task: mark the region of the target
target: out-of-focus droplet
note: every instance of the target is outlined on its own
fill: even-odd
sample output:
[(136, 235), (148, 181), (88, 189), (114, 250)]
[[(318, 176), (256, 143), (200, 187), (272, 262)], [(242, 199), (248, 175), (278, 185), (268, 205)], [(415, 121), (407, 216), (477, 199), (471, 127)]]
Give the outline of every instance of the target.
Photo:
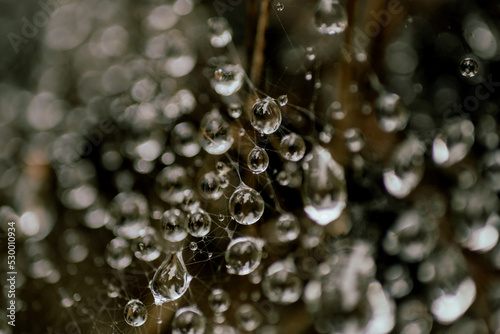
[(406, 126), (409, 117), (407, 109), (399, 95), (391, 93), (385, 92), (380, 95), (375, 102), (375, 111), (377, 118), (379, 126), (383, 131), (388, 132), (393, 132), (403, 130)]
[(263, 321), (263, 317), (253, 305), (249, 304), (241, 304), (236, 310), (236, 318), (238, 322), (239, 326), (241, 326), (245, 331), (250, 332), (256, 330), (261, 325)]
[(211, 309), (216, 313), (222, 313), (228, 310), (231, 304), (231, 302), (229, 294), (225, 291), (222, 289), (216, 288), (211, 291), (211, 292), (208, 298), (208, 302)]
[(166, 30), (170, 28), (176, 24), (178, 20), (178, 16), (175, 13), (170, 5), (163, 5), (155, 8), (151, 11), (147, 18), (147, 22), (150, 27), (156, 30)]
[(224, 96), (228, 96), (232, 95), (241, 89), (243, 85), (244, 81), (244, 72), (240, 65), (225, 64), (220, 66), (214, 70), (214, 76), (211, 80), (211, 85), (214, 90), (220, 95)]
[(202, 136), (202, 146), (205, 151), (213, 155), (219, 155), (228, 151), (231, 147), (234, 140), (231, 133), (231, 129), (229, 123), (223, 119), (219, 111), (215, 109), (203, 115), (203, 117), (200, 124)]
[(147, 227), (139, 232), (139, 237), (133, 240), (131, 248), (137, 258), (148, 262), (152, 261), (158, 258), (161, 253), (159, 243), (158, 243), (156, 231), (152, 227)]
[(149, 287), (154, 297), (155, 304), (160, 305), (166, 302), (170, 302), (181, 298), (188, 289), (191, 281), (192, 277), (188, 272), (182, 257), (182, 253), (179, 252), (174, 254), (168, 254), (167, 257), (157, 270), (153, 278), (149, 284)]
[(393, 196), (397, 198), (403, 198), (409, 195), (421, 181), (425, 168), (424, 161), (425, 145), (415, 138), (410, 138), (395, 148), (391, 158), (389, 166), (384, 170), (383, 177), (384, 185), (387, 191)]
[(197, 209), (196, 211), (189, 213), (187, 218), (188, 220), (187, 227), (188, 233), (195, 237), (202, 237), (207, 235), (210, 231), (212, 221), (208, 213), (201, 209)]
[(232, 41), (232, 34), (231, 29), (228, 22), (225, 18), (221, 17), (216, 17), (208, 19), (209, 35), (210, 42), (213, 47), (218, 48), (226, 47), (225, 46)]
[(311, 157), (304, 165), (304, 186), (302, 190), (302, 195), (304, 203), (304, 210), (309, 217), (319, 225), (325, 225), (335, 220), (340, 216), (346, 205), (347, 194), (343, 167), (336, 162), (328, 151), (317, 144), (312, 150)]
[(294, 133), (290, 133), (282, 138), (280, 144), (280, 150), (281, 156), (287, 160), (291, 161), (296, 162), (302, 159), (305, 153), (306, 149), (306, 145), (302, 137)]
[(500, 150), (495, 150), (497, 151), (490, 152), (484, 155), (483, 160), (483, 166), (482, 173), (486, 181), (487, 186), (491, 188), (493, 191), (500, 192)]
[(261, 240), (249, 237), (240, 237), (232, 240), (229, 244), (225, 253), (226, 266), (228, 274), (241, 275), (247, 275), (254, 271), (260, 264), (262, 256), (262, 251), (263, 243)]
[(230, 103), (227, 109), (228, 111), (228, 113), (232, 118), (237, 119), (242, 115), (243, 111), (241, 104), (237, 103)]
[(127, 267), (131, 264), (132, 260), (132, 254), (129, 243), (125, 239), (119, 238), (115, 238), (107, 245), (105, 254), (106, 260), (109, 266), (115, 269), (121, 270)]
[(401, 298), (409, 294), (413, 287), (413, 282), (410, 276), (409, 269), (401, 264), (395, 264), (385, 270), (384, 273), (385, 282), (384, 286), (393, 298)]
[(428, 307), (421, 301), (416, 299), (404, 300), (399, 306), (398, 304), (397, 327), (398, 333), (409, 333), (430, 334), (432, 327), (433, 323), (433, 319), (430, 313)]
[(321, 34), (328, 35), (332, 35), (342, 33), (346, 28), (348, 24), (348, 20), (347, 13), (343, 5), (337, 0), (319, 0), (315, 8), (314, 21), (316, 28)]
[(280, 107), (270, 98), (265, 98), (263, 99), (258, 99), (254, 104), (250, 112), (250, 119), (251, 123), (255, 130), (261, 133), (266, 134), (271, 134), (277, 131), (281, 124), (282, 117)]
[(201, 148), (200, 147), (197, 129), (196, 128), (193, 123), (187, 122), (183, 122), (178, 124), (172, 129), (170, 137), (171, 139), (171, 144), (176, 154), (187, 157), (192, 157), (196, 156), (199, 152)]
[(246, 225), (251, 225), (258, 221), (261, 217), (264, 211), (264, 201), (260, 194), (255, 190), (245, 185), (241, 185), (232, 194), (229, 201), (229, 208), (231, 215), (239, 224)]
[(363, 134), (359, 128), (349, 128), (344, 131), (344, 141), (347, 148), (350, 152), (355, 153), (359, 152), (364, 147), (365, 143), (365, 138)]
[(191, 180), (186, 171), (182, 166), (172, 165), (165, 168), (157, 174), (155, 185), (156, 191), (161, 199), (166, 202), (170, 204), (178, 204), (184, 201), (185, 195), (185, 190), (190, 189), (191, 184)]
[(213, 172), (208, 172), (202, 176), (199, 182), (199, 188), (202, 196), (208, 199), (218, 199), (223, 195), (223, 190), (219, 183), (220, 176), (217, 175)]
[(148, 203), (146, 199), (143, 195), (133, 192), (121, 192), (110, 202), (109, 207), (110, 212), (115, 219), (115, 230), (117, 235), (125, 238), (132, 239), (138, 237), (141, 229), (145, 227), (148, 221)]
[(275, 230), (276, 238), (281, 242), (290, 242), (295, 240), (298, 238), (300, 231), (300, 225), (298, 220), (293, 214), (289, 213), (285, 213), (280, 216), (275, 222)]
[(264, 172), (267, 168), (269, 164), (269, 158), (267, 153), (265, 149), (258, 147), (254, 147), (250, 152), (247, 159), (249, 169), (253, 172), (251, 173), (258, 174)]
[(146, 322), (147, 318), (147, 308), (140, 300), (134, 299), (129, 301), (126, 305), (124, 309), (124, 316), (125, 320), (130, 326), (137, 327), (142, 326)]
[(329, 106), (327, 109), (327, 114), (331, 119), (336, 120), (340, 120), (344, 119), (346, 114), (345, 110), (342, 105), (339, 101), (333, 101)]
[(291, 181), (291, 176), (289, 172), (285, 170), (283, 170), (278, 173), (276, 177), (276, 181), (277, 181), (279, 185), (284, 186), (284, 187), (289, 185)]
[(201, 334), (205, 333), (206, 323), (206, 319), (202, 312), (198, 308), (190, 306), (192, 307), (184, 307), (177, 310), (174, 317), (172, 324), (172, 334)]
[(302, 293), (303, 284), (302, 280), (297, 273), (295, 266), (292, 261), (288, 261), (277, 261), (267, 268), (262, 284), (263, 291), (267, 298), (272, 302), (285, 305), (294, 303), (299, 299)]
[(166, 211), (165, 211), (161, 219), (161, 229), (163, 237), (167, 240), (173, 242), (177, 242), (183, 240), (187, 236), (186, 223), (186, 218), (185, 214), (181, 211), (177, 209), (171, 209)]
[(88, 255), (89, 251), (88, 246), (88, 239), (86, 235), (82, 231), (75, 229), (68, 229), (61, 235), (59, 245), (62, 255), (68, 262), (73, 263), (78, 263), (86, 259)]
[(281, 2), (277, 2), (276, 5), (276, 10), (281, 12), (282, 11), (283, 11), (285, 7), (283, 3)]
[(442, 130), (438, 133), (434, 139), (432, 149), (432, 156), (435, 163), (443, 167), (448, 167), (464, 159), (469, 152), (474, 142), (474, 125), (471, 121), (457, 117), (452, 119), (443, 126)]
[(478, 72), (479, 68), (479, 66), (476, 60), (472, 58), (467, 57), (462, 60), (459, 65), (459, 68), (461, 75), (468, 78), (472, 78), (476, 76)]
[(424, 217), (418, 212), (414, 210), (409, 210), (398, 216), (395, 222), (388, 231), (383, 241), (383, 247), (386, 252), (391, 255), (397, 255), (406, 262), (417, 262), (422, 260), (429, 256), (435, 247), (439, 236), (438, 231), (437, 221), (428, 217)]

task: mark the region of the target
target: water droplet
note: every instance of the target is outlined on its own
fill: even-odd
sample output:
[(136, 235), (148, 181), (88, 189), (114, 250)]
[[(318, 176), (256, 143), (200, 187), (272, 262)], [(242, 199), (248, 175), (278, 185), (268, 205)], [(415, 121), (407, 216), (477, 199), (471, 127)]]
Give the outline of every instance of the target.
[(210, 232), (211, 224), (211, 219), (207, 212), (201, 209), (195, 211), (188, 214), (188, 231), (192, 236), (197, 237), (201, 237), (205, 236)]
[(304, 141), (301, 136), (300, 136), (295, 133), (291, 133), (281, 138), (280, 149), (281, 156), (287, 160), (291, 161), (296, 162), (302, 159), (305, 153), (306, 149), (306, 145)]
[(250, 332), (254, 331), (261, 325), (263, 321), (263, 317), (253, 305), (249, 304), (242, 304), (237, 308), (236, 313), (236, 318), (239, 324), (245, 331)]
[(187, 236), (186, 223), (186, 218), (184, 213), (178, 209), (172, 209), (165, 211), (161, 219), (161, 229), (163, 237), (167, 240), (173, 242), (177, 242), (183, 240)]
[(178, 154), (185, 157), (193, 157), (197, 155), (200, 151), (200, 147), (198, 135), (197, 130), (193, 123), (189, 122), (183, 122), (178, 124), (172, 129), (170, 137), (171, 139), (170, 141), (174, 151)]
[(208, 172), (202, 176), (199, 182), (199, 188), (201, 192), (202, 196), (208, 199), (214, 199), (214, 200), (218, 199), (222, 196), (223, 192), (222, 188), (220, 184), (221, 177), (216, 175), (214, 172)]
[(424, 159), (425, 147), (418, 139), (410, 138), (395, 148), (391, 158), (389, 167), (384, 170), (383, 179), (386, 190), (393, 196), (399, 198), (404, 198), (420, 183), (425, 169)]
[(260, 219), (264, 211), (264, 202), (260, 194), (255, 190), (243, 185), (237, 188), (231, 196), (229, 202), (229, 209), (232, 217), (240, 224), (245, 225), (249, 225), (253, 224)]
[(190, 250), (194, 252), (195, 251), (198, 249), (198, 244), (195, 242), (190, 242), (189, 246)]
[(305, 75), (305, 80), (307, 81), (311, 81), (313, 76), (312, 77), (312, 73), (309, 71), (307, 71)]
[(343, 5), (337, 0), (319, 0), (316, 6), (315, 10), (314, 21), (316, 28), (321, 34), (330, 35), (341, 33), (346, 29), (348, 22), (347, 13)]
[(281, 242), (289, 242), (297, 239), (300, 232), (300, 225), (298, 220), (293, 214), (289, 213), (285, 213), (280, 216), (275, 222), (275, 231), (277, 239)]
[(288, 101), (288, 96), (286, 95), (282, 95), (278, 97), (278, 102), (281, 107), (283, 107), (287, 105)]
[(129, 266), (132, 262), (132, 254), (129, 243), (125, 239), (117, 237), (119, 238), (112, 239), (106, 248), (106, 261), (110, 267), (121, 270)]
[(211, 81), (211, 85), (214, 90), (220, 95), (224, 96), (228, 96), (232, 95), (238, 91), (243, 86), (244, 80), (244, 72), (240, 65), (234, 65), (226, 64), (218, 67), (214, 72), (214, 77)]
[(303, 284), (301, 279), (297, 273), (293, 262), (283, 261), (277, 261), (267, 268), (262, 284), (262, 289), (267, 298), (272, 302), (285, 305), (294, 303), (299, 299), (302, 293)]
[(202, 142), (202, 146), (204, 150), (213, 155), (219, 155), (228, 151), (231, 147), (233, 143), (233, 138), (231, 134), (231, 129), (229, 123), (224, 120), (218, 110), (215, 109), (210, 112), (206, 113), (203, 117), (200, 124), (201, 130), (203, 137)]
[(377, 118), (379, 126), (383, 131), (388, 132), (392, 132), (402, 130), (405, 128), (408, 120), (408, 114), (407, 109), (400, 97), (396, 94), (386, 92), (380, 95), (375, 102), (375, 111)]
[(247, 275), (254, 271), (260, 264), (262, 256), (262, 251), (263, 243), (261, 240), (249, 237), (238, 237), (240, 238), (233, 239), (228, 246), (225, 255), (227, 273), (243, 276), (241, 275)]
[(218, 48), (226, 47), (225, 46), (232, 41), (232, 36), (231, 29), (228, 22), (225, 18), (221, 17), (216, 17), (208, 19), (209, 35), (210, 42), (213, 47)]
[(285, 7), (283, 3), (282, 2), (278, 2), (277, 1), (276, 6), (277, 11), (281, 11), (280, 12), (284, 10)]
[(281, 111), (278, 105), (270, 98), (265, 98), (263, 99), (258, 99), (254, 104), (251, 110), (250, 115), (250, 119), (251, 123), (255, 130), (261, 133), (268, 134), (273, 133), (277, 131), (281, 123), (282, 118)]
[(474, 142), (474, 125), (471, 121), (457, 117), (450, 120), (450, 122), (446, 123), (441, 130), (436, 136), (433, 141), (432, 154), (433, 159), (436, 164), (444, 167), (448, 167), (464, 159), (469, 152)]
[(147, 199), (141, 194), (130, 192), (121, 192), (110, 202), (109, 207), (110, 212), (115, 219), (115, 231), (117, 235), (125, 238), (132, 239), (137, 237), (141, 229), (146, 226), (149, 216)]
[(467, 57), (462, 60), (459, 66), (460, 73), (465, 77), (470, 78), (475, 77), (477, 74), (479, 69), (479, 65), (477, 61), (475, 59)]
[(427, 217), (423, 216), (415, 210), (410, 210), (399, 215), (395, 222), (388, 231), (383, 241), (384, 250), (391, 255), (397, 255), (406, 262), (417, 262), (422, 260), (431, 254), (435, 246), (439, 236), (437, 226), (437, 222)]
[(154, 297), (155, 304), (160, 305), (166, 302), (170, 302), (178, 299), (183, 296), (189, 287), (192, 277), (188, 272), (182, 257), (182, 253), (179, 252), (175, 254), (168, 254), (167, 257), (157, 270), (153, 278), (149, 284), (149, 287)]
[(129, 301), (126, 305), (124, 309), (124, 316), (125, 320), (129, 325), (134, 327), (138, 327), (142, 325), (146, 322), (147, 318), (147, 308), (140, 300), (134, 299)]
[(327, 114), (334, 120), (340, 120), (344, 119), (346, 114), (344, 109), (342, 105), (339, 101), (335, 101), (330, 104), (330, 105), (327, 110)]
[(194, 307), (184, 307), (177, 310), (173, 320), (172, 327), (172, 334), (201, 334), (205, 333), (206, 323), (206, 318), (198, 308)]
[(277, 182), (282, 186), (287, 186), (290, 184), (291, 180), (291, 174), (284, 170), (278, 173), (276, 177)]
[(304, 186), (302, 190), (302, 195), (305, 207), (304, 210), (309, 217), (311, 219), (320, 225), (325, 225), (335, 220), (340, 216), (346, 205), (346, 196), (347, 198), (343, 167), (336, 162), (328, 151), (318, 145), (313, 148), (310, 161), (305, 164), (307, 168), (304, 172)]
[(62, 235), (59, 240), (59, 247), (61, 254), (65, 259), (67, 261), (71, 263), (77, 263), (82, 261), (86, 259), (88, 255), (89, 251), (88, 246), (88, 239), (86, 234), (81, 231), (77, 229), (66, 229)]
[(355, 153), (359, 152), (364, 147), (365, 143), (365, 138), (363, 134), (359, 128), (349, 128), (344, 131), (344, 141), (346, 146), (350, 152)]
[(258, 174), (264, 172), (267, 168), (269, 164), (269, 158), (267, 153), (265, 149), (258, 147), (254, 147), (250, 152), (247, 159), (249, 168), (254, 174)]
[(190, 188), (191, 180), (184, 168), (176, 165), (172, 165), (165, 168), (157, 175), (155, 184), (157, 193), (162, 200), (168, 203), (173, 204), (178, 204), (184, 201), (185, 197), (185, 190)]
[(152, 227), (147, 227), (141, 231), (139, 237), (133, 240), (131, 248), (137, 258), (147, 262), (152, 261), (156, 259), (160, 256), (160, 248), (158, 243), (156, 231)]
[(209, 305), (213, 312), (218, 313), (222, 313), (228, 310), (231, 304), (231, 302), (230, 297), (228, 293), (222, 289), (217, 288), (212, 290), (208, 298)]
[(242, 115), (243, 109), (241, 105), (237, 103), (230, 103), (228, 107), (228, 113), (232, 118), (237, 119)]

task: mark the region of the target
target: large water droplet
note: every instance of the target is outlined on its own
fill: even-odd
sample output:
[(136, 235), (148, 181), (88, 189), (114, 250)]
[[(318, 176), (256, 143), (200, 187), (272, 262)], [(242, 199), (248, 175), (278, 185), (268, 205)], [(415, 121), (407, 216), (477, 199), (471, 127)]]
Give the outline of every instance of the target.
[(297, 301), (301, 297), (303, 284), (301, 279), (297, 273), (292, 260), (291, 262), (285, 261), (277, 261), (267, 268), (263, 281), (262, 288), (264, 293), (270, 301), (280, 304), (291, 304)]
[(375, 102), (375, 110), (379, 126), (383, 131), (388, 132), (392, 132), (401, 130), (405, 128), (408, 120), (408, 114), (407, 109), (400, 97), (396, 94), (385, 92), (380, 95)]
[(146, 322), (147, 318), (147, 308), (140, 300), (134, 299), (129, 301), (126, 305), (124, 309), (124, 316), (125, 320), (129, 325), (134, 327), (138, 327), (142, 325)]
[(229, 209), (232, 217), (240, 224), (245, 225), (249, 225), (253, 224), (260, 219), (264, 211), (264, 202), (260, 194), (255, 190), (247, 186), (243, 185), (237, 188), (231, 196), (229, 203)]
[(157, 270), (153, 278), (149, 283), (149, 287), (154, 297), (155, 304), (160, 305), (166, 302), (170, 302), (178, 299), (183, 296), (189, 287), (192, 277), (188, 272), (182, 257), (182, 253), (179, 252), (175, 254), (169, 254), (165, 260)]
[(306, 150), (306, 146), (303, 138), (295, 133), (291, 133), (281, 138), (280, 149), (281, 156), (287, 160), (295, 162), (299, 161), (304, 155)]
[(335, 220), (340, 216), (346, 205), (346, 190), (344, 172), (343, 167), (334, 160), (329, 152), (317, 144), (313, 149), (311, 160), (305, 164), (304, 179), (304, 186), (302, 190), (303, 201), (305, 206), (304, 210), (309, 217), (319, 225), (325, 225)]
[(261, 240), (249, 237), (238, 237), (240, 238), (233, 239), (228, 246), (225, 255), (227, 272), (231, 274), (240, 275), (247, 275), (254, 271), (260, 264), (262, 256), (262, 251), (263, 243)]
[(281, 111), (279, 107), (274, 100), (268, 97), (263, 99), (258, 99), (254, 104), (250, 112), (250, 120), (252, 125), (258, 132), (266, 134), (270, 134), (275, 132), (279, 127), (281, 123), (282, 118)]
[(240, 65), (225, 64), (218, 67), (214, 72), (214, 77), (211, 81), (211, 85), (214, 90), (220, 95), (225, 96), (229, 96), (237, 92), (243, 86), (244, 72)]
[(206, 323), (206, 319), (202, 313), (198, 308), (194, 307), (184, 307), (177, 310), (172, 324), (172, 334), (201, 334), (205, 333)]
[(188, 224), (187, 229), (190, 234), (195, 237), (201, 237), (205, 236), (210, 232), (211, 224), (211, 219), (208, 213), (201, 209), (197, 209), (197, 210), (188, 214)]
[(269, 158), (267, 153), (265, 149), (258, 147), (254, 147), (250, 152), (247, 159), (249, 168), (254, 174), (258, 174), (264, 172), (267, 168), (269, 164)]
[(224, 120), (218, 110), (214, 109), (206, 114), (202, 118), (200, 126), (203, 137), (202, 142), (202, 146), (204, 150), (213, 155), (219, 155), (228, 151), (233, 143), (233, 138), (231, 134), (231, 129), (229, 123)]
[(187, 236), (186, 223), (186, 218), (185, 214), (181, 211), (177, 209), (171, 209), (166, 211), (165, 211), (161, 219), (161, 229), (163, 237), (167, 240), (173, 242), (177, 242), (183, 240)]
[(454, 118), (444, 125), (440, 133), (435, 136), (433, 143), (432, 156), (435, 163), (444, 167), (448, 167), (462, 160), (469, 152), (474, 142), (474, 125), (471, 121), (457, 117), (458, 118)]
[(314, 21), (316, 28), (321, 34), (330, 35), (341, 33), (346, 29), (348, 22), (347, 13), (343, 5), (337, 0), (320, 0), (316, 6), (315, 10)]

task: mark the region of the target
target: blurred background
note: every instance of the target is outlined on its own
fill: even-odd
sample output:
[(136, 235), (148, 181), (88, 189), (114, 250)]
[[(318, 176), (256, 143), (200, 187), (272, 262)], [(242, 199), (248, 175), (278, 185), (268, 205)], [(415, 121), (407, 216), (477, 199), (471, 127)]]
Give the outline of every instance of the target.
[[(496, 1), (324, 0), (313, 1), (173, 0), (126, 1), (104, 0), (48, 0), (16, 2), (0, 0), (0, 167), (0, 260), (2, 285), (0, 333), (500, 333), (499, 235), (500, 143), (499, 112), (500, 6)], [(15, 226), (15, 327), (8, 325), (10, 298), (8, 238), (11, 226)]]

